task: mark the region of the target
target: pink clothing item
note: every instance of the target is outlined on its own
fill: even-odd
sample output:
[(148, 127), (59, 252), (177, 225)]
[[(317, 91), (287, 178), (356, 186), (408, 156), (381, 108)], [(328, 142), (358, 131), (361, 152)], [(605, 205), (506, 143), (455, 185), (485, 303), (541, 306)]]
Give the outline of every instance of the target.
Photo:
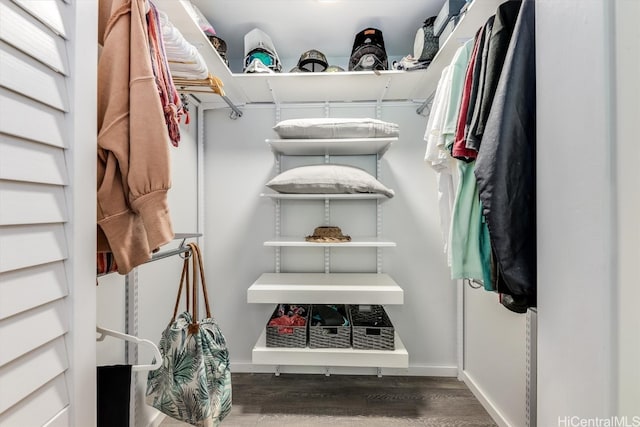
[(182, 102), (173, 82), (166, 54), (160, 26), (160, 21), (157, 8), (150, 2), (150, 10), (147, 16), (152, 67), (155, 76), (162, 107), (165, 115), (165, 119), (172, 145), (176, 147), (179, 145), (180, 137), (179, 125), (180, 119), (184, 111)]
[(102, 47), (98, 65), (98, 121), (97, 197), (98, 252), (112, 252), (120, 274), (125, 274), (135, 267), (149, 260), (153, 251), (172, 240), (174, 235), (167, 200), (167, 192), (171, 186), (170, 169), (169, 137), (155, 79), (152, 71), (143, 0), (99, 0), (98, 40)]

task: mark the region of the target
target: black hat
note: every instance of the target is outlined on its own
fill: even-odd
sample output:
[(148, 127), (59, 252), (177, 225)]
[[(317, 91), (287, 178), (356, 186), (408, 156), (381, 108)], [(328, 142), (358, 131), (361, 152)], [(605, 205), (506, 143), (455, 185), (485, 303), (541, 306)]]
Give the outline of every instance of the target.
[(376, 70), (384, 70), (388, 69), (388, 61), (382, 33), (379, 29), (369, 27), (356, 34), (349, 63), (349, 71)]
[(328, 66), (328, 63), (325, 55), (321, 52), (315, 49), (311, 49), (303, 53), (300, 57), (298, 62), (297, 67), (300, 71), (307, 72), (320, 72), (325, 71)]

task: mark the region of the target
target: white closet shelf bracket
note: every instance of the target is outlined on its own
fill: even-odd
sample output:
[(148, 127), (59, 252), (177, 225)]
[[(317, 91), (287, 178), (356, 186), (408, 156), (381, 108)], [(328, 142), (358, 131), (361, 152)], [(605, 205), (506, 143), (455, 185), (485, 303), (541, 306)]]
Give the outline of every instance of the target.
[(435, 92), (434, 92), (416, 109), (416, 113), (419, 115), (423, 115), (423, 111), (427, 108), (427, 113), (426, 115), (428, 116), (430, 112), (432, 103), (434, 98)]
[(103, 341), (107, 335), (109, 336), (138, 344), (143, 344), (149, 346), (154, 352), (153, 364), (132, 365), (132, 371), (145, 371), (156, 370), (162, 366), (162, 355), (158, 347), (151, 341), (147, 339), (142, 339), (135, 336), (96, 326), (96, 332), (101, 335), (96, 338), (97, 341)]

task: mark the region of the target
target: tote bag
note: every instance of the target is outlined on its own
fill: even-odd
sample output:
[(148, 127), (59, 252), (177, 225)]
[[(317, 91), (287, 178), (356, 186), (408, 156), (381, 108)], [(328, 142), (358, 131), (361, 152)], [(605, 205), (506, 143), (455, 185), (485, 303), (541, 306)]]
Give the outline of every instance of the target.
[[(162, 334), (159, 346), (163, 359), (162, 367), (148, 373), (146, 396), (147, 403), (172, 418), (200, 427), (211, 427), (219, 425), (220, 421), (230, 412), (232, 403), (232, 393), (228, 351), (225, 339), (217, 323), (211, 315), (200, 248), (194, 243), (189, 243), (191, 257), (185, 258), (173, 315), (169, 324)], [(198, 293), (200, 281), (206, 310), (206, 317), (198, 321)], [(183, 286), (186, 294), (186, 310), (177, 316)], [(188, 267), (191, 259), (192, 268)]]

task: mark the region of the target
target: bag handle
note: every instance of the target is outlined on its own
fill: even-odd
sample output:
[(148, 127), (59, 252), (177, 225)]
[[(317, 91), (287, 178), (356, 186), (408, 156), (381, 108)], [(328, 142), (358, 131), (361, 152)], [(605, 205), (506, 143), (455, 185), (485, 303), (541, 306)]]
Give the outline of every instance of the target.
[[(172, 322), (175, 321), (177, 314), (183, 286), (185, 287), (186, 299), (187, 304), (186, 308), (192, 315), (192, 322), (189, 328), (190, 333), (196, 333), (199, 327), (198, 322), (198, 282), (201, 281), (201, 285), (204, 300), (207, 318), (212, 318), (211, 313), (204, 271), (204, 267), (200, 247), (195, 243), (189, 243), (188, 246), (190, 250), (190, 256), (186, 258), (183, 263), (183, 267), (173, 315)], [(189, 260), (192, 259), (193, 280), (191, 280)], [(194, 297), (190, 298), (190, 291)]]
[(173, 324), (177, 315), (178, 310), (182, 292), (186, 278), (186, 285), (185, 289), (186, 295), (186, 309), (189, 310), (190, 304), (190, 291), (191, 283), (189, 269), (189, 259), (192, 255), (191, 249), (188, 254), (185, 258), (183, 262), (183, 267), (180, 280), (179, 288), (177, 293), (176, 300), (174, 307), (173, 315), (171, 321)]
[(197, 290), (198, 286), (198, 275), (196, 269), (196, 264), (198, 268), (202, 292), (204, 300), (206, 313), (207, 318), (212, 318), (211, 313), (205, 277), (203, 260), (200, 247), (196, 243), (191, 243), (192, 252), (196, 255), (193, 260), (193, 269), (194, 273), (193, 288), (193, 311), (194, 320), (198, 318), (197, 313), (198, 307), (197, 298), (198, 294)]

